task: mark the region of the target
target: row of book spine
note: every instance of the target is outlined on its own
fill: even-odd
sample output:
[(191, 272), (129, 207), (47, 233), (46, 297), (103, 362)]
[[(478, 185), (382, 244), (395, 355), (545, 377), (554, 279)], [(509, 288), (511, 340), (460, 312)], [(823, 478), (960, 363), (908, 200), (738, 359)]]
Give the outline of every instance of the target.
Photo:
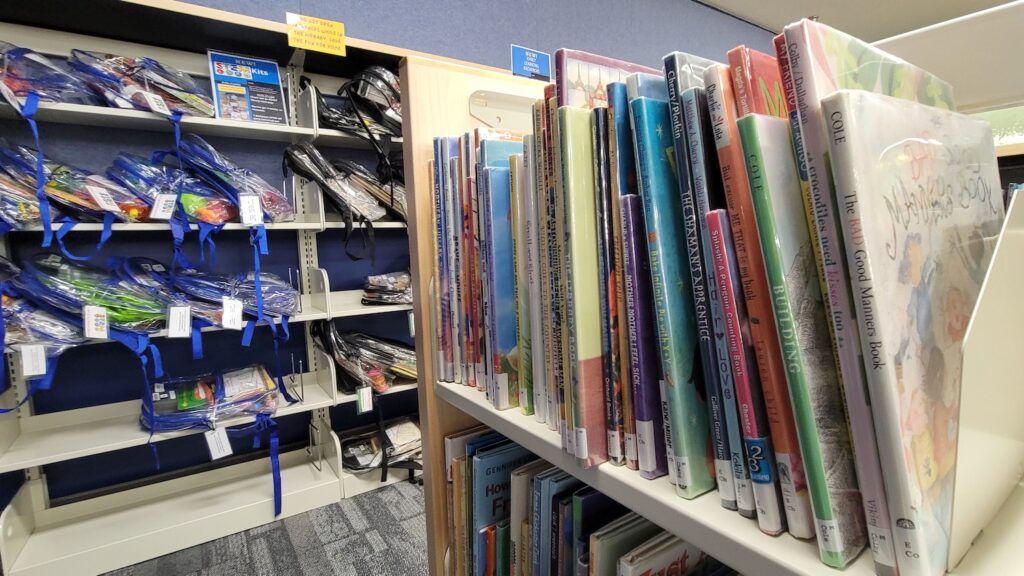
[[(666, 56), (661, 70), (563, 48), (555, 53), (555, 81), (533, 108), (533, 133), (515, 134), (484, 130), (434, 141), (441, 300), (438, 327), (440, 378), (484, 389), (496, 409), (518, 408), (559, 433), (563, 447), (582, 466), (625, 465), (649, 480), (667, 475), (681, 497), (694, 498), (717, 487), (722, 506), (754, 519), (766, 534), (816, 538), (823, 563), (842, 569), (868, 545), (878, 575), (939, 575), (947, 558), (955, 449), (963, 316), (969, 319), (1002, 217), (994, 158), (984, 127), (952, 113), (952, 91), (943, 80), (827, 26), (806, 20), (788, 26), (775, 40), (775, 56), (740, 46), (728, 53), (728, 65), (677, 51)], [(853, 135), (880, 131), (864, 108), (890, 115), (907, 106), (888, 126), (895, 142), (872, 155)], [(874, 299), (879, 277), (893, 296), (887, 303)], [(932, 281), (938, 263), (951, 280)], [(444, 173), (448, 163), (474, 178)], [(865, 190), (893, 188), (888, 197)], [(845, 89), (858, 89), (869, 96), (851, 97)], [(933, 316), (953, 322), (940, 330)], [(893, 149), (902, 155), (880, 162)]]

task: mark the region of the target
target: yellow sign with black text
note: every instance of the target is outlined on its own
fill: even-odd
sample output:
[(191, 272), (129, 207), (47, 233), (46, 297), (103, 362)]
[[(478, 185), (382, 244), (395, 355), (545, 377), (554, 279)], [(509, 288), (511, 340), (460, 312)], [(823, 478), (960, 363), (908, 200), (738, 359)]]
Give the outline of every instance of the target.
[(346, 56), (345, 35), (345, 27), (343, 22), (327, 20), (288, 12), (286, 17), (289, 47), (298, 48), (341, 56)]

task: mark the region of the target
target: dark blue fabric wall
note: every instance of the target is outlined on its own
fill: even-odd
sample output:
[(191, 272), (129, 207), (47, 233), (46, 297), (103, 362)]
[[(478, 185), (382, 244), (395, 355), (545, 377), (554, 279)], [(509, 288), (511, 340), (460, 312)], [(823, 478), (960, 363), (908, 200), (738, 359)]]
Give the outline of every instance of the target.
[(526, 0), (515, 2), (448, 0), (286, 0), (190, 0), (196, 4), (283, 22), (286, 11), (344, 21), (349, 36), (502, 68), (510, 67), (510, 43), (550, 52), (562, 47), (581, 49), (660, 68), (661, 57), (675, 49), (722, 61), (728, 49), (743, 43), (763, 51), (771, 51), (771, 33), (691, 0)]

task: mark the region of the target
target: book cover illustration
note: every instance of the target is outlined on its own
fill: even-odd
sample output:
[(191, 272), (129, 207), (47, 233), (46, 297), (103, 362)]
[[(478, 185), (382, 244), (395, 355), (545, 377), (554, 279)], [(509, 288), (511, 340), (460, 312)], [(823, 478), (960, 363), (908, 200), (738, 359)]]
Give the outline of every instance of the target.
[(492, 351), (491, 365), (493, 369), (493, 403), (498, 410), (519, 406), (519, 393), (517, 304), (515, 296), (516, 282), (514, 264), (510, 182), (510, 171), (506, 168), (484, 168), (486, 199), (485, 210), (487, 246), (487, 282), (489, 293), (488, 309), (491, 313), (489, 326)]
[[(842, 380), (845, 384), (846, 400), (857, 458), (858, 473), (868, 515), (868, 525), (876, 538), (886, 538), (884, 516), (887, 506), (872, 422), (872, 412), (864, 386), (865, 377), (857, 322), (839, 222), (840, 212), (829, 167), (827, 134), (829, 124), (822, 114), (820, 100), (840, 88), (871, 91), (947, 109), (955, 108), (951, 87), (939, 78), (863, 42), (826, 26), (807, 20), (785, 27), (786, 55), (793, 83), (800, 130), (800, 144), (810, 197), (804, 201), (812, 207), (814, 218), (812, 233), (817, 233), (817, 246), (825, 289), (826, 303)], [(895, 568), (886, 551), (873, 549), (876, 565), (884, 572), (892, 573)]]
[(768, 280), (770, 284), (780, 342), (785, 360), (791, 399), (815, 516), (819, 550), (823, 563), (840, 569), (853, 560), (865, 545), (865, 519), (853, 461), (851, 441), (835, 364), (806, 215), (801, 197), (788, 120), (761, 115), (748, 115), (738, 121)]
[(763, 397), (756, 369), (755, 351), (751, 345), (746, 307), (742, 299), (739, 275), (726, 210), (718, 209), (706, 214), (712, 250), (714, 273), (718, 282), (730, 362), (736, 391), (736, 400), (739, 410), (743, 446), (752, 483), (759, 527), (763, 532), (776, 536), (786, 528), (771, 438), (768, 429)]
[(880, 456), (896, 544), (900, 574), (936, 576), (944, 575), (949, 549), (964, 337), (1005, 215), (991, 130), (987, 124), (971, 117), (881, 95), (857, 91), (840, 91), (821, 102), (830, 122), (830, 144), (837, 198), (841, 204), (846, 253), (853, 276), (856, 308)]
[(562, 48), (555, 51), (555, 78), (558, 106), (584, 107), (589, 109), (608, 106), (608, 96), (606, 90), (606, 85), (613, 82), (624, 82), (629, 74), (639, 72), (658, 74), (657, 70), (644, 66), (577, 50)]
[(615, 254), (613, 231), (615, 227), (613, 205), (616, 198), (612, 197), (609, 151), (608, 108), (594, 108), (593, 113), (592, 138), (594, 183), (595, 187), (599, 276), (598, 280), (601, 327), (601, 352), (603, 371), (605, 403), (604, 404), (608, 459), (615, 465), (625, 465), (624, 433), (625, 429), (624, 398), (618, 345), (619, 331), (616, 279), (614, 271), (618, 266)]
[(618, 560), (618, 576), (649, 576), (660, 575), (687, 576), (699, 573), (706, 555), (697, 547), (667, 532), (663, 532), (625, 554)]
[[(502, 521), (507, 521), (511, 513), (510, 489), (511, 475), (514, 470), (536, 458), (531, 452), (516, 444), (510, 443), (481, 449), (472, 456), (472, 495), (472, 524), (474, 533), (478, 533), (489, 526), (493, 526)], [(474, 574), (482, 575), (484, 566), (481, 550), (475, 549), (473, 553)]]
[(607, 437), (605, 425), (605, 393), (601, 333), (597, 215), (591, 136), (593, 120), (592, 111), (580, 108), (562, 107), (558, 111), (561, 165), (565, 211), (568, 323), (571, 403), (573, 414), (575, 454), (580, 464), (586, 467), (597, 465), (607, 460)]
[(508, 361), (516, 366), (519, 378), (518, 395), (518, 402), (521, 412), (526, 415), (533, 415), (534, 407), (532, 354), (529, 303), (529, 280), (527, 276), (528, 244), (527, 245), (525, 197), (529, 192), (527, 188), (525, 157), (528, 152), (524, 138), (524, 154), (509, 156), (510, 172), (511, 233), (514, 275), (514, 297), (516, 304), (517, 344)]
[(697, 342), (689, 274), (684, 262), (685, 246), (679, 224), (682, 218), (675, 172), (671, 163), (673, 147), (668, 102), (639, 97), (629, 102), (645, 219), (662, 365), (662, 400), (665, 406), (666, 448), (670, 476), (676, 480), (677, 493), (686, 498), (693, 498), (713, 488), (715, 484), (708, 458), (710, 438), (705, 398), (696, 375)]
[(813, 538), (815, 534), (813, 516), (778, 336), (758, 233), (757, 222), (752, 202), (742, 146), (736, 122), (737, 118), (729, 69), (723, 65), (715, 65), (706, 72), (705, 82), (709, 113), (719, 158), (719, 163), (742, 287), (742, 292), (749, 319), (750, 335), (757, 360), (756, 367), (761, 385), (778, 469), (778, 477), (783, 496), (789, 533), (799, 538)]
[(788, 118), (788, 108), (776, 57), (742, 45), (729, 50), (727, 57), (732, 78), (732, 84), (737, 114), (741, 117), (751, 113)]

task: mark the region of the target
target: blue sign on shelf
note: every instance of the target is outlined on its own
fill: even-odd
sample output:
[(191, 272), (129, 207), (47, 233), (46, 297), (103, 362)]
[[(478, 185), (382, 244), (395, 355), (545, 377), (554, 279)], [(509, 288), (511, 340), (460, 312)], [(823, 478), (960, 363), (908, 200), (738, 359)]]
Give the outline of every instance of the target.
[(522, 76), (547, 82), (551, 79), (550, 68), (550, 54), (512, 44), (511, 47), (511, 70), (514, 75)]

